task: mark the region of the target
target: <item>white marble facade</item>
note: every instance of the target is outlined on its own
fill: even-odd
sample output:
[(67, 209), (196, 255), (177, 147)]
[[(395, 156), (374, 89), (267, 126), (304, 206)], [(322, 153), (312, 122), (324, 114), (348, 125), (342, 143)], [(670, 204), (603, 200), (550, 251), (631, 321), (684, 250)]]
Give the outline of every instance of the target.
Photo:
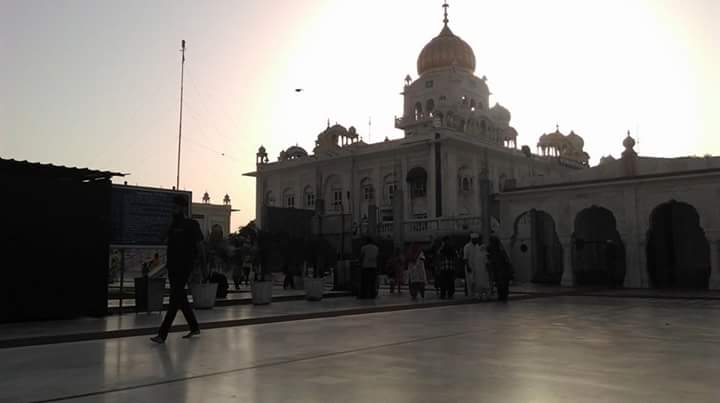
[[(623, 282), (624, 287), (645, 288), (654, 286), (649, 274), (647, 245), (652, 225), (653, 214), (670, 203), (681, 203), (692, 213), (681, 219), (688, 223), (697, 215), (699, 228), (709, 246), (709, 272), (708, 288), (720, 289), (720, 166), (720, 157), (649, 158), (637, 156), (633, 150), (634, 142), (628, 133), (624, 144), (626, 148), (621, 159), (606, 159), (598, 166), (571, 174), (529, 178), (521, 178), (514, 189), (508, 189), (497, 197), (500, 201), (502, 222), (509, 224), (501, 226), (501, 236), (515, 258), (515, 266), (521, 277), (529, 278), (532, 260), (517, 250), (522, 245), (518, 240), (528, 238), (518, 220), (529, 210), (541, 211), (551, 216), (563, 250), (564, 266), (562, 281), (563, 285), (575, 285), (572, 257), (573, 238), (577, 229), (576, 220), (579, 214), (589, 208), (596, 207), (609, 211), (614, 218), (616, 228), (625, 249), (625, 274)], [(700, 236), (691, 242), (702, 243), (704, 238)], [(674, 229), (676, 238), (684, 235)], [(680, 271), (684, 262), (677, 262)]]
[[(270, 162), (265, 147), (260, 147), (257, 154), (257, 170), (247, 175), (256, 177), (256, 207), (258, 223), (262, 228), (262, 207), (267, 206), (306, 209), (315, 209), (318, 202), (324, 200), (324, 215), (345, 213), (359, 234), (368, 220), (369, 205), (376, 205), (379, 236), (393, 237), (393, 223), (402, 222), (403, 239), (410, 241), (427, 241), (440, 234), (480, 230), (480, 217), (483, 207), (480, 199), (478, 179), (485, 174), (490, 179), (493, 192), (499, 192), (507, 181), (530, 175), (550, 175), (587, 168), (587, 158), (582, 149), (582, 141), (570, 143), (570, 148), (558, 145), (556, 154), (533, 155), (528, 147), (518, 151), (516, 140), (517, 132), (510, 126), (511, 112), (498, 104), (489, 106), (490, 93), (485, 78), (475, 76), (475, 56), (470, 46), (450, 31), (446, 17), (441, 33), (427, 44), (421, 52), (417, 62), (419, 77), (414, 80), (408, 75), (405, 83), (403, 117), (396, 117), (396, 127), (404, 131), (404, 138), (369, 144), (365, 143), (354, 127), (346, 128), (338, 124), (328, 127), (318, 135), (315, 148), (311, 154), (299, 147), (293, 146), (281, 152), (277, 161)], [(395, 192), (403, 199), (392, 201)], [(557, 132), (558, 139), (570, 138)]]

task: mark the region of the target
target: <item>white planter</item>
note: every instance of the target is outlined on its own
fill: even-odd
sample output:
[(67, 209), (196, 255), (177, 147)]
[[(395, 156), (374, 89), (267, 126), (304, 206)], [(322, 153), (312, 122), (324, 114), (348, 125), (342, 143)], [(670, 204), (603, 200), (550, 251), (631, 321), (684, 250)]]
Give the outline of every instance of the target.
[(211, 309), (215, 304), (217, 289), (217, 283), (206, 283), (202, 284), (191, 284), (191, 294), (193, 298), (193, 304), (194, 308), (199, 309)]
[(254, 305), (266, 305), (272, 303), (272, 291), (273, 281), (253, 281), (251, 288), (252, 296), (252, 300)]
[(312, 301), (319, 301), (323, 298), (324, 284), (324, 278), (316, 278), (306, 277), (304, 280), (305, 289), (306, 293), (306, 299)]

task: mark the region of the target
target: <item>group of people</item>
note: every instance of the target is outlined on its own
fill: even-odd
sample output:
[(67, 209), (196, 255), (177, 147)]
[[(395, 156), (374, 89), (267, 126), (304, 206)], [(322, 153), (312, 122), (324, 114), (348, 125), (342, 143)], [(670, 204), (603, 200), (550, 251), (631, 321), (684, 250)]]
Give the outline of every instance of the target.
[[(425, 288), (428, 283), (428, 272), (432, 273), (434, 285), (441, 299), (450, 299), (454, 298), (458, 268), (462, 266), (466, 295), (485, 300), (490, 298), (496, 291), (499, 300), (506, 301), (509, 293), (509, 285), (513, 275), (511, 262), (498, 237), (491, 236), (487, 244), (483, 243), (482, 237), (476, 233), (471, 233), (469, 241), (460, 251), (453, 247), (449, 237), (443, 237), (437, 245), (429, 250), (433, 255), (430, 260), (422, 248), (415, 246), (410, 249), (408, 254), (404, 254), (396, 247), (394, 254), (386, 261), (385, 274), (389, 277), (390, 291), (400, 293), (406, 278), (411, 298), (424, 297)], [(369, 280), (371, 273), (363, 270)]]
[[(460, 261), (464, 270), (466, 294), (484, 300), (489, 298), (496, 288), (499, 301), (507, 301), (512, 273), (510, 261), (498, 238), (491, 236), (486, 245), (478, 233), (473, 233), (460, 254), (452, 245), (448, 237), (442, 238), (438, 246), (432, 249), (434, 282), (441, 298), (454, 298), (456, 270)], [(200, 327), (187, 298), (185, 288), (196, 258), (206, 259), (202, 244), (203, 236), (198, 223), (188, 217), (188, 200), (179, 194), (174, 201), (173, 219), (167, 236), (167, 266), (171, 289), (169, 306), (157, 335), (151, 338), (153, 342), (164, 343), (178, 310), (182, 310), (190, 330), (183, 338), (189, 338), (200, 334)], [(422, 248), (414, 246), (407, 257), (397, 248), (391, 258), (387, 260), (386, 270), (391, 277), (391, 291), (400, 293), (406, 272), (410, 294), (413, 299), (424, 298), (428, 277), (427, 256)], [(368, 237), (360, 252), (361, 275), (358, 298), (376, 298), (378, 291), (378, 269), (380, 265), (380, 248)], [(254, 243), (242, 255), (249, 257), (254, 267), (265, 257)], [(237, 288), (240, 278), (249, 279), (249, 273), (233, 273)]]

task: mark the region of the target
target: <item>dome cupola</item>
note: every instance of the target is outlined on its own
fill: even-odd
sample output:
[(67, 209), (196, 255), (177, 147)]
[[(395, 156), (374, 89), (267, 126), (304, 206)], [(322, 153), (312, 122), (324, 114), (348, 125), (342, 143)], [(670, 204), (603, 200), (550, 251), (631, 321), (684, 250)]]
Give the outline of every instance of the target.
[(474, 53), (470, 45), (452, 32), (448, 25), (447, 10), (448, 5), (446, 2), (443, 6), (445, 10), (444, 26), (439, 35), (431, 40), (422, 50), (417, 61), (417, 66), (418, 74), (422, 75), (427, 72), (433, 70), (453, 67), (474, 73), (476, 65), (476, 61)]
[(490, 113), (493, 119), (499, 122), (508, 123), (511, 119), (511, 114), (509, 110), (498, 103), (497, 103), (490, 109)]

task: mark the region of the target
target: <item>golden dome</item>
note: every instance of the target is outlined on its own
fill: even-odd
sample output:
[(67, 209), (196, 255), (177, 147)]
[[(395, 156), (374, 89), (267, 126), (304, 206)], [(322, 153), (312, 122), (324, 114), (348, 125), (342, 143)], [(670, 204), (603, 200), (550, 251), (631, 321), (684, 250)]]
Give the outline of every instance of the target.
[(446, 24), (438, 36), (431, 40), (422, 50), (417, 61), (417, 66), (418, 74), (422, 75), (426, 72), (434, 69), (454, 67), (466, 70), (473, 74), (476, 66), (476, 61), (474, 53), (471, 47), (463, 40), (454, 34)]

